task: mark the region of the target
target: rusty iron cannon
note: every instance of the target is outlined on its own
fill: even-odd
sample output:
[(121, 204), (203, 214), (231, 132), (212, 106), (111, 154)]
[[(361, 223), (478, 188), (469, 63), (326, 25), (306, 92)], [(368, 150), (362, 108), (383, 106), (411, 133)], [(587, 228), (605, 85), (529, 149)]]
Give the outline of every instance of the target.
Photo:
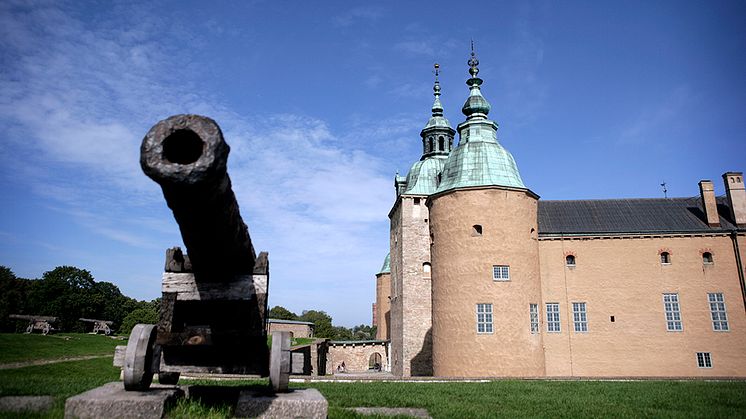
[(227, 170), (229, 148), (217, 123), (209, 118), (197, 115), (176, 115), (159, 122), (150, 129), (142, 141), (140, 163), (145, 174), (160, 185), (165, 199), (179, 227), (186, 252), (178, 247), (168, 249), (162, 281), (162, 298), (158, 325), (136, 325), (133, 329), (124, 355), (123, 366), (124, 383), (127, 390), (144, 390), (150, 387), (153, 373), (158, 373), (160, 383), (171, 384), (178, 382), (179, 374), (188, 372), (269, 375), (273, 388), (279, 391), (286, 390), (289, 372), (289, 337), (279, 337), (270, 357), (267, 341), (269, 263), (267, 252), (255, 253), (247, 226), (242, 220)]

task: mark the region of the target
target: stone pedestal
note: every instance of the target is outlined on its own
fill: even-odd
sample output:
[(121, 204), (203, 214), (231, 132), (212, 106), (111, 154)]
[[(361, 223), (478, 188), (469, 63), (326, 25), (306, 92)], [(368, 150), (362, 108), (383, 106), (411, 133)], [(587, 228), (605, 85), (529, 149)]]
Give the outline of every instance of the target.
[(153, 384), (149, 391), (125, 391), (124, 387), (122, 382), (113, 382), (67, 399), (65, 405), (65, 418), (162, 418), (167, 408), (179, 398), (184, 396), (184, 392), (178, 387)]
[(280, 418), (316, 418), (323, 419), (327, 417), (328, 403), (317, 389), (295, 389), (290, 392), (271, 395), (249, 391), (241, 391), (235, 410), (234, 416), (239, 417)]

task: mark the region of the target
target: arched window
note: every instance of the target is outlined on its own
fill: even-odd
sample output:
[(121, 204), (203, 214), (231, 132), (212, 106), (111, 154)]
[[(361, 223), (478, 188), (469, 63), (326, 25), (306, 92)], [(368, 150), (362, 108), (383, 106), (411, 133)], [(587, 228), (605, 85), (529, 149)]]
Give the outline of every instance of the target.
[(439, 139), (439, 150), (441, 151), (445, 151), (445, 141), (443, 136), (440, 136)]
[(714, 263), (713, 258), (713, 256), (711, 252), (704, 252), (702, 255), (703, 263), (706, 264), (712, 264)]
[(434, 142), (432, 137), (430, 137), (428, 138), (429, 146), (428, 152), (432, 152), (434, 148)]
[(670, 264), (671, 262), (671, 260), (669, 252), (665, 252), (665, 251), (660, 253), (660, 260), (661, 264)]
[(565, 259), (566, 259), (566, 266), (570, 267), (574, 267), (576, 264), (576, 259), (574, 255), (567, 255)]
[(472, 236), (481, 236), (482, 234), (482, 226), (480, 225), (473, 225)]
[(422, 265), (423, 274), (428, 277), (431, 273), (431, 264), (428, 262), (424, 262)]

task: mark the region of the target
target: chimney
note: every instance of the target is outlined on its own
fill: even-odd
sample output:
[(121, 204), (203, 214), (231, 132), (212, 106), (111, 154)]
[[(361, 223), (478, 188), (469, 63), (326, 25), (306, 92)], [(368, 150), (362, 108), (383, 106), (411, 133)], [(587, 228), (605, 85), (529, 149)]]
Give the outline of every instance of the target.
[(719, 216), (717, 210), (717, 205), (715, 197), (713, 182), (709, 180), (701, 180), (699, 183), (700, 192), (707, 224), (711, 227), (720, 227)]
[(726, 172), (723, 176), (731, 218), (738, 227), (746, 227), (746, 191), (743, 180), (743, 172)]

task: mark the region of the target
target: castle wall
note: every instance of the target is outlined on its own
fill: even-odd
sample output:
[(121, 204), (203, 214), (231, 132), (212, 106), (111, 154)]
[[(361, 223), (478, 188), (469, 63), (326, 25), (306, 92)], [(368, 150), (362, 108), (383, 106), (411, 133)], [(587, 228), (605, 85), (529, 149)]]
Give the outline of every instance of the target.
[(382, 273), (377, 275), (376, 280), (376, 314), (377, 324), (376, 339), (381, 340), (390, 340), (390, 333), (391, 285), (391, 273)]
[[(552, 376), (746, 376), (746, 318), (732, 240), (727, 235), (712, 236), (576, 239), (543, 239), (539, 241), (542, 285), (541, 326), (546, 352), (546, 373)], [(708, 300), (708, 293), (723, 293), (730, 331), (714, 331)], [(663, 299), (663, 293), (678, 293), (682, 331), (668, 331)], [(559, 302), (561, 332), (546, 332), (546, 302)], [(572, 302), (586, 302), (588, 332), (574, 332)], [(710, 352), (712, 368), (698, 368), (696, 352)], [(702, 252), (710, 252), (713, 256), (713, 264), (703, 264)], [(661, 264), (661, 251), (670, 252), (670, 264)], [(575, 256), (575, 267), (565, 266), (568, 253)], [(743, 235), (738, 239), (743, 259), (744, 239)]]
[(432, 375), (431, 310), (431, 286), (430, 273), (423, 270), (424, 264), (430, 264), (428, 217), (428, 209), (425, 205), (425, 197), (401, 196), (391, 215), (391, 320), (390, 325), (392, 350), (391, 369), (395, 376), (406, 376)]
[[(530, 326), (529, 303), (542, 305), (539, 266), (539, 250), (537, 236), (537, 199), (526, 191), (495, 188), (466, 190), (459, 190), (432, 198), (429, 202), (433, 243), (431, 248), (433, 263), (432, 296), (433, 320), (433, 367), (435, 376), (543, 376), (545, 372), (542, 333), (531, 333)], [(493, 331), (486, 333), (477, 333), (477, 304), (492, 304)], [(506, 281), (493, 280), (493, 265), (509, 265), (510, 279)], [(482, 234), (478, 236), (473, 229), (475, 225), (481, 226)]]
[[(369, 370), (371, 359), (376, 360), (380, 360), (381, 368), (384, 371), (388, 370), (388, 345), (386, 342), (368, 341), (360, 342), (333, 342), (329, 343), (326, 364), (326, 375), (337, 374), (337, 369), (344, 361), (346, 372), (351, 373), (367, 372)], [(376, 358), (374, 354), (379, 354)]]

